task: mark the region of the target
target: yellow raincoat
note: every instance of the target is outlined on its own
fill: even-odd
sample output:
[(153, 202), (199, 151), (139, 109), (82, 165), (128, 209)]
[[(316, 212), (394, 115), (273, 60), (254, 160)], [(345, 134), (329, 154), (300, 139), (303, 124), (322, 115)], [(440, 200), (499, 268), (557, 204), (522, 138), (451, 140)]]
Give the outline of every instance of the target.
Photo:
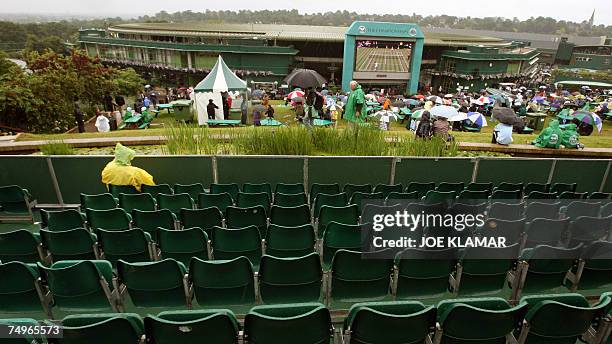
[(142, 185), (155, 185), (153, 178), (148, 172), (140, 168), (131, 166), (131, 160), (133, 160), (135, 156), (135, 151), (122, 145), (118, 142), (115, 149), (115, 156), (114, 160), (108, 163), (102, 171), (101, 175), (102, 179), (102, 183), (116, 185), (133, 185), (139, 192)]

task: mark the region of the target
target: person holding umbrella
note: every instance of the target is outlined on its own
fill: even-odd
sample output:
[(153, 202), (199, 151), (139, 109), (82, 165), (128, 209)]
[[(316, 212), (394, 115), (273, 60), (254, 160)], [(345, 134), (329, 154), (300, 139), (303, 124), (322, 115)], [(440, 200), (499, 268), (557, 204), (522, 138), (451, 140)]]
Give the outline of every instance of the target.
[(351, 90), (348, 97), (345, 107), (344, 112), (344, 117), (348, 122), (350, 128), (356, 127), (359, 123), (363, 123), (366, 115), (365, 110), (365, 94), (356, 80), (352, 80), (349, 85)]

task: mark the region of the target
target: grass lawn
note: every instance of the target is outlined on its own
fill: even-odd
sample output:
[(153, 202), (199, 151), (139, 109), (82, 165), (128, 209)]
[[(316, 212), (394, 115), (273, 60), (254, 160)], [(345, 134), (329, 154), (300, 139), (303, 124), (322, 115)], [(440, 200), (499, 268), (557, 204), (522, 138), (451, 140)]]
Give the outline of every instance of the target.
[[(42, 134), (22, 134), (18, 141), (43, 140), (57, 140), (79, 138), (114, 137), (157, 136), (164, 135), (164, 131), (163, 126), (174, 122), (174, 118), (165, 111), (162, 111), (156, 120), (152, 121), (154, 125), (150, 128), (145, 130), (131, 130), (115, 131), (107, 133), (55, 134), (48, 135)], [(580, 142), (590, 148), (612, 148), (612, 125), (608, 120), (604, 124), (602, 132), (597, 134), (596, 129), (591, 136), (580, 138)], [(460, 132), (452, 132), (458, 142), (490, 143), (492, 135), (493, 126), (484, 127), (480, 133)], [(275, 111), (275, 119), (287, 125), (297, 125), (291, 107), (284, 105), (284, 101), (272, 101)], [(537, 136), (537, 134), (520, 134), (513, 135), (515, 144), (530, 144)], [(398, 122), (392, 122), (390, 130), (395, 134), (406, 135), (414, 135), (411, 131), (405, 129), (406, 122), (402, 124)], [(337, 127), (340, 129), (346, 128), (346, 121), (340, 120)], [(240, 113), (231, 113), (231, 119), (240, 119)], [(226, 128), (211, 128), (211, 132), (228, 130)], [(234, 130), (248, 130), (249, 126), (232, 128)], [(551, 116), (546, 119), (545, 128), (552, 119)], [(252, 117), (248, 119), (251, 121)]]

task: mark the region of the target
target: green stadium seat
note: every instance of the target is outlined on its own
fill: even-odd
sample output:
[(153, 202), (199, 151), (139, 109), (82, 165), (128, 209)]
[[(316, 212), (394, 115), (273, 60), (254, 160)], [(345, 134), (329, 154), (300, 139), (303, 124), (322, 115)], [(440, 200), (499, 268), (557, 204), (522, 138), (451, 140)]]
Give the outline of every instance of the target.
[(593, 323), (598, 322), (610, 304), (610, 298), (606, 298), (594, 306), (590, 306), (584, 296), (577, 294), (561, 294), (559, 295), (534, 295), (521, 298), (521, 304), (529, 304), (529, 311), (525, 316), (525, 321), (521, 329), (519, 339), (522, 343), (531, 344), (572, 344), (578, 342), (582, 335), (587, 332)]
[(237, 196), (236, 203), (236, 207), (247, 208), (259, 206), (264, 208), (268, 215), (270, 211), (271, 201), (270, 196), (265, 192), (255, 193), (251, 193), (239, 192)]
[(354, 192), (371, 193), (372, 191), (372, 185), (370, 184), (345, 184), (341, 192), (347, 194), (347, 201), (351, 197)]
[(306, 224), (295, 226), (284, 226), (273, 224), (271, 224), (268, 229), (267, 236), (265, 240), (265, 250), (266, 254), (277, 257), (300, 257), (308, 254), (314, 252), (314, 248), (316, 243), (316, 237), (313, 226), (310, 224)]
[(515, 268), (519, 255), (520, 244), (516, 243), (505, 247), (469, 247), (463, 250), (460, 257), (455, 271), (452, 276), (451, 283), (451, 291), (455, 296), (470, 297), (485, 295), (498, 294), (503, 290), (506, 283), (508, 270), (509, 271)]
[[(374, 187), (373, 193), (378, 193), (382, 193), (384, 197), (382, 198), (386, 198), (391, 192), (397, 192), (401, 193), (404, 189), (403, 185), (401, 183), (399, 184), (379, 184)], [(364, 193), (371, 193), (373, 192), (361, 192)]]
[(525, 198), (528, 200), (553, 200), (558, 199), (557, 194), (555, 193), (549, 193), (537, 191), (532, 191), (530, 192), (525, 194)]
[(232, 197), (229, 193), (221, 193), (217, 194), (209, 193), (203, 193), (198, 196), (198, 207), (204, 209), (204, 208), (217, 207), (224, 214), (227, 208), (234, 205)]
[(362, 238), (361, 225), (355, 224), (345, 224), (332, 221), (327, 226), (322, 238), (322, 242), (321, 255), (324, 268), (327, 270), (331, 267), (333, 257), (337, 251), (342, 249), (354, 251), (362, 251)]
[(557, 219), (560, 217), (560, 213), (561, 203), (557, 201), (552, 201), (543, 200), (539, 201), (531, 201), (526, 204), (525, 215), (526, 221), (531, 221), (537, 218), (552, 219)]
[(612, 217), (608, 217), (604, 218), (596, 217), (581, 216), (570, 222), (568, 231), (569, 233), (569, 239), (568, 247), (574, 247), (580, 244), (588, 244), (600, 240), (608, 240), (610, 237), (612, 221)]
[(549, 219), (537, 218), (526, 224), (525, 233), (526, 238), (524, 247), (534, 247), (538, 245), (563, 246), (566, 237), (569, 224), (569, 219)]
[(241, 256), (231, 260), (224, 260), (204, 261), (198, 258), (193, 258), (190, 263), (188, 274), (194, 297), (200, 307), (208, 307), (223, 306), (224, 308), (237, 305), (252, 305), (256, 302), (253, 265), (245, 256)]
[(447, 192), (451, 191), (455, 193), (457, 195), (462, 191), (463, 191), (465, 187), (463, 182), (442, 182), (440, 183), (439, 183), (435, 190), (438, 191), (443, 192)]
[(8, 186), (0, 186), (0, 220), (8, 222), (13, 221), (23, 221), (34, 222), (34, 216), (32, 210), (36, 204), (36, 202), (32, 197), (27, 189), (24, 189), (16, 185), (10, 185)]
[(62, 261), (56, 262), (50, 267), (45, 267), (39, 263), (38, 267), (42, 281), (46, 284), (53, 300), (53, 306), (63, 311), (73, 312), (96, 311), (117, 311), (118, 307), (115, 301), (117, 292), (113, 286), (113, 277), (112, 266), (108, 261), (100, 260), (78, 260), (76, 261)]
[[(572, 219), (572, 220), (582, 216), (596, 217), (600, 215), (601, 209), (599, 202), (589, 201), (572, 201), (565, 207), (562, 210), (566, 218)], [(602, 215), (602, 217), (607, 217), (607, 215)]]
[(433, 250), (419, 249), (406, 249), (395, 256), (395, 266), (393, 286), (393, 293), (396, 299), (404, 300), (409, 299), (434, 298), (442, 296), (448, 292), (450, 275), (454, 270), (457, 259), (457, 253), (455, 248), (450, 248)]
[(433, 190), (435, 190), (435, 183), (433, 182), (419, 183), (421, 182), (412, 182), (410, 183), (409, 183), (405, 191), (409, 193), (410, 192), (417, 191), (420, 199), (426, 195), (428, 191)]
[(82, 227), (64, 231), (48, 231), (41, 228), (40, 235), (43, 248), (50, 252), (53, 262), (64, 260), (93, 260), (97, 259), (97, 236)]
[(208, 207), (210, 208), (198, 209), (181, 209), (180, 214), (180, 220), (183, 228), (189, 228), (198, 227), (203, 229), (209, 236), (213, 227), (217, 226), (221, 227), (223, 223), (223, 215), (220, 210), (216, 207)]
[(108, 193), (89, 195), (81, 193), (80, 198), (81, 209), (104, 210), (108, 210), (113, 209), (118, 207), (118, 201), (112, 194)]
[(466, 343), (473, 343), (504, 344), (513, 340), (513, 331), (522, 321), (527, 311), (527, 304), (521, 303), (512, 308), (505, 299), (493, 297), (489, 298), (443, 300), (437, 306), (439, 327), (434, 338), (435, 343), (451, 343), (455, 344)]
[(470, 182), (465, 188), (465, 190), (474, 191), (486, 191), (489, 195), (493, 190), (493, 183), (489, 182)]
[(427, 192), (427, 193), (422, 199), (423, 203), (431, 205), (436, 204), (441, 204), (449, 208), (453, 203), (456, 197), (456, 193), (453, 191), (444, 191), (432, 190)]
[(550, 184), (546, 183), (535, 183), (531, 182), (526, 184), (523, 190), (523, 191), (526, 196), (535, 191), (542, 193), (549, 193), (550, 188)]
[(209, 310), (169, 311), (162, 312), (157, 315), (148, 315), (144, 320), (146, 336), (149, 343), (162, 344), (172, 344), (179, 343), (183, 344), (214, 343), (238, 344), (238, 338), (240, 329), (240, 325), (233, 312), (226, 309), (211, 309)]
[(207, 260), (209, 251), (208, 244), (208, 235), (204, 230), (198, 227), (186, 228), (182, 230), (167, 230), (160, 227), (158, 234), (159, 241), (157, 241), (160, 251), (161, 259), (173, 258), (187, 267), (192, 257), (196, 257), (203, 260)]
[(141, 318), (138, 314), (130, 313), (101, 313), (97, 314), (89, 314), (71, 315), (67, 316), (60, 322), (63, 329), (63, 338), (53, 340), (59, 344), (79, 344), (140, 343), (144, 339), (144, 326)]
[[(323, 193), (319, 193), (314, 200), (313, 207), (313, 217), (318, 218), (320, 211), (321, 207), (323, 206), (342, 207), (346, 206), (348, 202), (348, 198), (346, 193), (329, 194)], [(356, 193), (357, 191), (353, 192)]]
[(293, 207), (284, 207), (273, 205), (270, 214), (270, 223), (282, 226), (299, 226), (309, 224), (311, 223), (310, 211), (308, 205), (304, 204), (299, 206)]
[(258, 229), (262, 237), (264, 237), (267, 229), (267, 217), (265, 209), (261, 206), (258, 206), (246, 208), (234, 207), (231, 206), (226, 209), (225, 218), (227, 228), (241, 228), (249, 226), (256, 226)]
[(550, 188), (550, 192), (552, 193), (556, 193), (559, 195), (564, 192), (575, 192), (577, 188), (577, 183), (554, 183)]
[(258, 184), (252, 183), (244, 183), (243, 185), (243, 189), (242, 191), (246, 193), (259, 193), (263, 192), (268, 194), (269, 199), (271, 202), (273, 196), (272, 191), (271, 185), (268, 183), (262, 183)]
[(241, 228), (230, 229), (218, 227), (214, 227), (212, 231), (212, 254), (215, 260), (224, 260), (233, 259), (242, 256), (247, 257), (251, 262), (257, 271), (262, 253), (262, 241), (260, 233), (256, 226), (251, 225)]
[(351, 225), (356, 225), (359, 220), (359, 215), (360, 215), (358, 206), (353, 204), (348, 206), (340, 207), (324, 206), (322, 207), (318, 218), (318, 222), (317, 231), (319, 236), (322, 237), (328, 224), (333, 221), (334, 222)]
[(142, 185), (141, 188), (141, 192), (150, 194), (155, 200), (158, 194), (172, 194), (173, 192), (172, 188), (167, 184), (159, 184), (157, 185), (152, 185), (154, 186), (146, 185)]
[(134, 227), (139, 228), (151, 235), (152, 239), (156, 242), (158, 239), (158, 234), (159, 228), (162, 228), (170, 230), (174, 230), (176, 227), (176, 215), (167, 209), (161, 209), (159, 210), (149, 211), (133, 210)]
[(301, 257), (282, 258), (265, 255), (261, 258), (260, 268), (258, 276), (260, 296), (263, 303), (289, 303), (319, 301), (321, 297), (321, 290), (323, 277), (319, 255), (315, 252)]
[(386, 302), (369, 302), (357, 303), (352, 306), (344, 322), (344, 343), (425, 343), (436, 324), (436, 308), (432, 306), (426, 307), (423, 303), (414, 301), (404, 301)]
[(105, 259), (111, 262), (114, 266), (119, 259), (130, 262), (142, 262), (154, 260), (155, 253), (151, 236), (140, 228), (128, 229), (130, 230), (116, 231), (97, 230), (98, 239), (98, 243), (102, 251), (101, 258)]
[(600, 216), (603, 217), (607, 217), (612, 216), (612, 202), (608, 202), (600, 208)]
[(522, 244), (525, 227), (525, 223), (524, 219), (514, 220), (503, 220), (494, 218), (490, 218), (485, 221), (485, 224), (477, 232), (483, 236), (505, 238), (507, 246), (516, 243)]
[(97, 210), (86, 208), (86, 214), (89, 227), (93, 230), (101, 229), (110, 230), (124, 230), (130, 228), (131, 216), (121, 208), (117, 208), (105, 210)]
[(157, 201), (159, 209), (166, 209), (170, 210), (173, 214), (178, 215), (182, 208), (189, 209), (194, 209), (194, 202), (190, 195), (186, 193), (179, 194), (173, 194), (169, 195), (163, 194), (157, 194)]
[(294, 207), (306, 204), (308, 206), (308, 201), (307, 197), (305, 193), (302, 192), (294, 194), (276, 193), (274, 196), (274, 205), (285, 207)]
[[(27, 264), (20, 262), (8, 262), (0, 265), (0, 297), (0, 314), (5, 314), (9, 313), (21, 316), (25, 313), (44, 312), (48, 315), (50, 314), (47, 302), (44, 296), (43, 288), (40, 282), (38, 268), (33, 264)], [(7, 279), (5, 276), (11, 276)]]
[(587, 197), (590, 199), (609, 199), (611, 198), (611, 194), (610, 193), (598, 192), (593, 192)]
[(118, 198), (120, 193), (131, 194), (135, 194), (140, 193), (134, 186), (128, 185), (116, 185), (108, 184), (108, 189), (111, 194), (116, 198)]
[(275, 193), (294, 194), (299, 193), (303, 193), (305, 192), (304, 185), (300, 183), (291, 184), (283, 183), (277, 183), (275, 189)]
[(599, 289), (610, 290), (612, 287), (612, 242), (606, 241), (596, 241), (585, 247), (581, 255), (579, 263), (573, 266), (568, 280), (572, 283), (571, 289), (583, 291), (588, 290), (601, 290)]
[(329, 310), (319, 303), (310, 303), (300, 304), (260, 306), (257, 306), (252, 308), (245, 318), (244, 329), (244, 341), (248, 343), (285, 344), (287, 343), (296, 344), (330, 343), (333, 332), (333, 328), (330, 315)]
[(347, 302), (351, 303), (369, 301), (380, 301), (390, 296), (390, 284), (393, 267), (393, 259), (383, 259), (377, 256), (380, 252), (370, 252), (352, 251), (341, 249), (335, 252), (331, 266), (331, 273), (328, 282), (328, 304), (333, 304), (337, 302)]
[(146, 308), (163, 307), (167, 308), (176, 307), (183, 307), (187, 308), (191, 303), (188, 293), (187, 279), (184, 277), (187, 271), (185, 266), (181, 263), (173, 259), (169, 258), (161, 261), (151, 262), (135, 262), (131, 263), (121, 260), (117, 260), (117, 269), (118, 283), (125, 285), (130, 299), (133, 305), (137, 307), (148, 307)]
[(524, 183), (518, 183), (500, 182), (494, 189), (494, 191), (498, 190), (499, 191), (518, 191), (522, 192), (524, 188)]
[(134, 194), (125, 194), (121, 193), (119, 196), (119, 207), (124, 209), (127, 213), (132, 213), (132, 210), (151, 211), (156, 210), (156, 204), (154, 199), (151, 195), (146, 193)]
[(5, 262), (18, 261), (24, 263), (35, 263), (39, 261), (44, 261), (45, 258), (39, 236), (32, 233), (27, 230), (21, 229), (4, 233), (0, 233), (0, 262)]
[(311, 186), (309, 196), (310, 203), (313, 204), (318, 194), (322, 193), (327, 194), (336, 194), (340, 193), (340, 188), (338, 184), (337, 183), (331, 184), (327, 184), (313, 183)]
[(469, 190), (465, 189), (467, 190), (463, 190), (458, 193), (456, 199), (458, 200), (469, 201), (471, 200), (480, 202), (484, 202), (488, 200), (489, 192), (484, 190), (482, 191)]
[(240, 190), (237, 184), (233, 183), (229, 184), (222, 184), (214, 183), (210, 185), (210, 190), (209, 188), (210, 193), (214, 194), (225, 193), (229, 193), (233, 200), (235, 201), (237, 200), (237, 196), (240, 191)]
[(587, 199), (588, 197), (588, 192), (577, 192), (565, 191), (558, 194), (558, 198), (561, 199)]
[(353, 204), (357, 206), (360, 212), (363, 207), (370, 204), (380, 204), (384, 203), (385, 196), (382, 192), (368, 193), (369, 194), (359, 192), (355, 192), (351, 198), (348, 204)]
[(521, 203), (522, 193), (520, 190), (504, 190), (494, 189), (494, 190), (491, 194), (490, 199), (493, 203), (494, 200), (500, 200), (500, 202), (507, 203), (514, 203), (512, 202)]
[(420, 198), (418, 192), (419, 191), (414, 191), (410, 192), (390, 192), (388, 195), (385, 200), (388, 205), (393, 205), (391, 204), (396, 203), (392, 201), (403, 200), (419, 200)]
[(197, 201), (198, 199), (199, 194), (203, 193), (206, 191), (201, 183), (195, 183), (193, 184), (175, 184), (173, 190), (175, 194), (187, 193), (194, 201)]
[(487, 217), (497, 219), (509, 221), (514, 221), (524, 219), (524, 203), (512, 203), (496, 202), (492, 202), (487, 212)]
[(72, 229), (77, 228), (84, 228), (86, 220), (84, 215), (78, 211), (74, 209), (61, 210), (57, 211), (49, 211), (42, 209), (40, 210), (41, 218), (41, 227), (46, 229), (50, 231), (63, 231)]

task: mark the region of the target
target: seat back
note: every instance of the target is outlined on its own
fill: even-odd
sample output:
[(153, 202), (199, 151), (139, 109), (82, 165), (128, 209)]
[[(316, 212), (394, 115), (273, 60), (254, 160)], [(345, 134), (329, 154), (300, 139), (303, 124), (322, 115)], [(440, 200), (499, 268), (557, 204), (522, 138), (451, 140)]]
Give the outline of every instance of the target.
[(317, 301), (320, 299), (322, 280), (322, 273), (320, 261), (318, 254), (313, 252), (313, 253), (300, 257), (282, 258), (265, 255), (262, 258), (259, 273), (259, 282), (261, 299), (265, 303), (287, 303)]
[(331, 184), (327, 184), (313, 183), (311, 186), (309, 195), (310, 203), (313, 204), (315, 200), (319, 193), (330, 194), (336, 194), (340, 193), (340, 188), (338, 184), (337, 183)]
[(316, 237), (313, 226), (310, 224), (305, 224), (297, 226), (281, 226), (272, 223), (268, 229), (266, 240), (266, 254), (277, 257), (298, 257), (306, 255), (313, 252), (316, 241)]
[(162, 228), (171, 230), (175, 229), (176, 216), (168, 209), (162, 209), (153, 211), (133, 210), (132, 213), (135, 227), (143, 230), (151, 235), (154, 240), (158, 240), (158, 229)]
[(41, 258), (38, 249), (40, 242), (32, 233), (23, 229), (13, 231), (4, 233), (0, 233), (0, 262), (6, 262), (17, 261), (25, 263), (37, 263)]
[(258, 266), (262, 254), (261, 239), (260, 233), (256, 226), (247, 226), (247, 227), (231, 229), (218, 227), (214, 227), (212, 231), (212, 238), (213, 256), (215, 260), (219, 259), (223, 260), (232, 259), (242, 256), (247, 257), (254, 266)]
[(300, 183), (291, 184), (283, 183), (277, 183), (275, 189), (275, 193), (294, 194), (299, 193), (303, 193), (305, 192), (304, 185)]
[[(380, 184), (376, 185), (374, 189), (374, 193), (381, 193), (383, 194), (383, 198), (385, 198), (392, 192), (399, 192), (401, 193), (404, 189), (402, 184), (398, 184)], [(364, 193), (372, 193), (370, 192), (361, 192)]]
[(340, 249), (334, 253), (331, 268), (331, 296), (334, 301), (346, 301), (353, 302), (357, 300), (372, 300), (381, 299), (390, 294), (390, 278), (393, 268), (393, 259), (380, 259), (376, 257), (378, 252), (373, 253)]
[(262, 237), (265, 237), (267, 226), (267, 217), (265, 209), (261, 206), (257, 206), (246, 208), (234, 207), (228, 207), (225, 214), (226, 224), (228, 228), (241, 228), (251, 226), (257, 227)]
[(119, 196), (119, 206), (129, 213), (136, 209), (146, 211), (154, 211), (156, 206), (155, 201), (151, 195), (147, 193), (135, 194), (125, 194), (121, 193)]
[(170, 258), (161, 261), (151, 262), (139, 262), (131, 263), (120, 260), (117, 261), (117, 271), (119, 282), (126, 286), (128, 293), (133, 304), (138, 307), (175, 307), (186, 306), (186, 298), (183, 277), (187, 271), (185, 267), (182, 263)]
[(556, 247), (545, 245), (539, 245), (532, 249), (527, 249), (522, 252), (522, 259), (528, 262), (528, 270), (522, 292), (525, 294), (546, 292), (559, 287), (563, 285), (565, 276), (572, 267), (576, 259), (580, 257), (582, 247), (568, 248)]
[(524, 195), (528, 196), (530, 193), (535, 191), (541, 193), (549, 193), (550, 185), (551, 184), (545, 183), (535, 183), (531, 182), (526, 184), (523, 191), (524, 191)]
[(368, 205), (373, 204), (377, 204), (381, 205), (384, 203), (385, 195), (381, 192), (370, 193), (368, 194), (359, 192), (355, 192), (351, 198), (349, 203), (357, 206), (360, 212), (362, 208)]
[(327, 226), (331, 221), (336, 222), (344, 224), (357, 224), (359, 217), (359, 210), (358, 206), (353, 204), (348, 206), (340, 207), (322, 206), (318, 219), (318, 232), (320, 236), (324, 233)]
[(39, 276), (36, 266), (32, 264), (28, 265), (21, 262), (8, 262), (0, 265), (0, 276), (10, 276), (10, 278), (0, 278), (0, 313), (20, 313), (42, 311), (41, 300), (37, 292), (35, 284)]
[(130, 228), (130, 224), (131, 220), (129, 214), (120, 208), (116, 208), (105, 210), (96, 210), (88, 208), (87, 207), (86, 212), (88, 223), (91, 229), (120, 230), (124, 230)]
[(157, 185), (142, 185), (141, 188), (141, 192), (150, 194), (155, 200), (157, 196), (159, 194), (172, 194), (173, 192), (172, 188), (167, 184), (159, 184)]
[(523, 183), (516, 183), (500, 182), (494, 189), (494, 190), (507, 191), (523, 191), (524, 185)]
[(355, 224), (346, 224), (333, 221), (328, 224), (328, 225), (323, 235), (322, 252), (323, 262), (326, 266), (330, 265), (335, 254), (338, 250), (342, 249), (354, 251), (362, 251), (362, 236), (361, 225)]
[(559, 219), (561, 203), (557, 201), (552, 202), (544, 200), (539, 202), (528, 202), (526, 206), (525, 213), (525, 217), (528, 222), (536, 218), (555, 219)]
[(489, 192), (485, 190), (482, 191), (470, 190), (466, 189), (459, 192), (457, 196), (458, 201), (459, 200), (475, 200), (481, 202), (488, 200)]
[(418, 182), (412, 182), (406, 187), (406, 192), (410, 192), (417, 191), (420, 199), (426, 195), (428, 191), (436, 189), (435, 188), (435, 183), (433, 182), (422, 183)]
[(437, 191), (443, 192), (447, 192), (452, 191), (456, 193), (454, 194), (459, 194), (460, 192), (464, 190), (464, 183), (462, 182), (441, 182), (436, 188)]
[(525, 247), (534, 247), (538, 245), (542, 245), (559, 246), (566, 236), (569, 223), (569, 220), (565, 219), (549, 219), (537, 218), (526, 224), (525, 233), (526, 237)]
[(225, 184), (214, 183), (210, 185), (210, 193), (215, 194), (223, 193), (227, 193), (231, 196), (234, 201), (236, 201), (238, 193), (240, 190), (237, 184), (233, 183)]
[(216, 207), (224, 214), (228, 206), (233, 206), (233, 201), (232, 196), (228, 193), (221, 193), (217, 194), (211, 193), (210, 194), (206, 193), (203, 193), (198, 196), (198, 204), (199, 208), (203, 208)]
[(213, 227), (217, 226), (221, 227), (223, 222), (223, 215), (219, 208), (215, 207), (209, 207), (202, 209), (181, 209), (180, 214), (180, 219), (181, 223), (184, 228), (189, 228), (198, 227), (204, 230), (209, 236)]
[(406, 299), (418, 297), (428, 298), (442, 295), (448, 291), (448, 282), (450, 274), (454, 269), (457, 261), (457, 251), (454, 247), (445, 249), (432, 250), (418, 249), (407, 249), (397, 254), (395, 258), (395, 265), (398, 271), (396, 285), (396, 295), (397, 299)]
[(610, 199), (611, 197), (610, 193), (598, 192), (592, 192), (589, 196), (588, 198), (591, 199)]
[(29, 204), (29, 196), (28, 191), (16, 185), (10, 185), (8, 186), (0, 186), (0, 209), (2, 209), (2, 212), (13, 213), (30, 213)]
[(342, 190), (342, 192), (346, 194), (347, 195), (347, 199), (351, 199), (350, 198), (354, 192), (371, 193), (372, 191), (372, 185), (370, 184), (345, 184)]
[(199, 305), (204, 306), (220, 306), (251, 304), (255, 303), (254, 275), (253, 266), (249, 260), (245, 256), (241, 256), (230, 260), (224, 260), (204, 261), (198, 258), (193, 258), (190, 263), (189, 268), (189, 276), (195, 297)]
[(302, 192), (294, 194), (288, 194), (277, 192), (274, 196), (274, 205), (286, 207), (292, 207), (299, 206), (304, 204), (308, 205), (308, 200), (306, 194)]
[(510, 245), (516, 243), (520, 243), (525, 229), (525, 223), (524, 219), (514, 220), (503, 220), (494, 218), (490, 218), (485, 221), (484, 226), (478, 232), (484, 236), (491, 236), (501, 238), (501, 237), (505, 238), (507, 244)]
[(152, 343), (159, 344), (183, 343), (185, 344), (201, 342), (204, 337), (208, 343), (220, 343), (237, 344), (240, 327), (235, 315), (231, 311), (224, 309), (212, 309), (210, 310), (168, 311), (159, 313), (157, 316), (151, 315), (147, 316), (144, 321), (146, 336)]
[(262, 192), (267, 194), (270, 201), (272, 200), (272, 195), (273, 197), (271, 185), (268, 183), (262, 183), (258, 184), (252, 183), (244, 183), (243, 186), (243, 192), (248, 193), (262, 193)]
[(401, 192), (403, 193), (395, 192), (390, 192), (387, 196), (385, 200), (388, 205), (392, 205), (394, 200), (416, 200), (420, 199), (418, 192), (419, 191), (413, 191), (409, 192)]
[(313, 217), (318, 218), (320, 211), (321, 207), (324, 206), (342, 207), (347, 205), (348, 199), (346, 193), (329, 194), (323, 193), (319, 193), (316, 197), (314, 201), (313, 208)]
[(432, 190), (427, 192), (427, 193), (422, 200), (426, 204), (441, 204), (447, 207), (451, 206), (457, 194), (453, 191), (444, 191)]
[(138, 343), (144, 335), (144, 329), (142, 320), (138, 314), (130, 313), (111, 313), (109, 314), (93, 314), (71, 315), (64, 318), (61, 323), (63, 330), (63, 338), (53, 340), (60, 344), (77, 344), (86, 343), (91, 344), (122, 343)]
[(95, 260), (96, 258), (94, 247), (96, 241), (90, 232), (83, 228), (76, 228), (71, 230), (61, 231), (49, 231), (42, 229), (40, 231), (41, 240), (43, 247), (47, 249), (52, 255), (53, 261), (68, 260)]
[(114, 265), (120, 259), (130, 262), (142, 262), (151, 260), (149, 245), (151, 239), (144, 231), (138, 228), (121, 231), (115, 231), (97, 230), (98, 241), (103, 251), (103, 257)]
[(492, 192), (493, 188), (493, 183), (489, 182), (481, 182), (483, 183), (477, 182), (472, 182), (467, 185), (465, 189), (471, 191), (485, 191), (489, 194)]
[[(591, 201), (574, 201), (569, 203), (565, 209), (565, 216), (570, 219), (575, 219), (581, 216), (596, 217), (600, 214), (601, 205), (599, 202)], [(605, 217), (607, 215), (602, 215)]]
[(174, 214), (178, 214), (182, 208), (189, 209), (194, 209), (194, 202), (190, 195), (186, 193), (182, 193), (180, 194), (169, 194), (171, 195), (163, 194), (157, 194), (157, 202), (160, 209), (165, 209), (170, 210)]
[(135, 194), (140, 193), (134, 186), (130, 185), (116, 185), (108, 184), (108, 188), (110, 193), (116, 198), (118, 198), (120, 193), (131, 194)]
[(587, 199), (588, 197), (588, 192), (577, 192), (565, 191), (559, 194), (558, 193), (558, 198), (561, 199)]
[(72, 229), (77, 228), (83, 228), (85, 225), (85, 219), (83, 215), (78, 211), (74, 209), (61, 210), (57, 211), (49, 211), (42, 209), (40, 211), (41, 217), (42, 227), (48, 230), (53, 231), (63, 231)]
[(606, 241), (596, 241), (584, 248), (581, 258), (585, 261), (578, 287), (579, 290), (590, 290), (609, 287), (612, 283), (612, 242)]
[(174, 230), (159, 229), (159, 239), (158, 243), (161, 253), (162, 259), (172, 258), (186, 266), (188, 266), (192, 257), (196, 257), (203, 260), (208, 260), (208, 252), (207, 247), (208, 235), (204, 230), (198, 227), (193, 227), (178, 231)]
[(239, 192), (237, 196), (237, 200), (236, 205), (237, 207), (246, 208), (260, 206), (264, 208), (267, 214), (269, 213), (271, 204), (271, 200), (269, 195), (267, 192), (253, 193)]
[(532, 191), (530, 192), (525, 194), (526, 199), (531, 200), (539, 199), (544, 200), (544, 199), (553, 200), (558, 198), (556, 193), (551, 193), (536, 191)]
[(514, 268), (518, 259), (520, 246), (517, 242), (513, 244), (505, 247), (469, 247), (464, 250), (460, 258), (461, 272), (460, 284), (455, 292), (460, 295), (464, 296), (468, 295), (491, 294), (500, 292), (504, 287), (506, 280), (507, 272)]
[(293, 207), (283, 207), (275, 205), (272, 207), (270, 215), (270, 223), (283, 226), (300, 226), (312, 223), (311, 222), (310, 211), (308, 205), (304, 204), (299, 206)]
[(580, 216), (569, 223), (569, 233), (570, 239), (568, 247), (574, 247), (579, 244), (587, 244), (599, 240), (606, 240), (609, 238), (612, 222), (612, 216), (606, 217), (596, 217)]
[(554, 183), (550, 188), (550, 192), (555, 193), (559, 195), (564, 192), (575, 192), (577, 187), (577, 183)]
[(204, 193), (205, 191), (203, 185), (200, 183), (195, 183), (191, 184), (175, 184), (174, 187), (174, 193), (177, 194), (186, 193), (195, 201), (199, 200), (198, 199), (199, 194)]
[(112, 194), (108, 193), (89, 195), (81, 193), (80, 196), (81, 209), (87, 209), (87, 208), (95, 210), (107, 210), (116, 208), (118, 205), (116, 200)]

